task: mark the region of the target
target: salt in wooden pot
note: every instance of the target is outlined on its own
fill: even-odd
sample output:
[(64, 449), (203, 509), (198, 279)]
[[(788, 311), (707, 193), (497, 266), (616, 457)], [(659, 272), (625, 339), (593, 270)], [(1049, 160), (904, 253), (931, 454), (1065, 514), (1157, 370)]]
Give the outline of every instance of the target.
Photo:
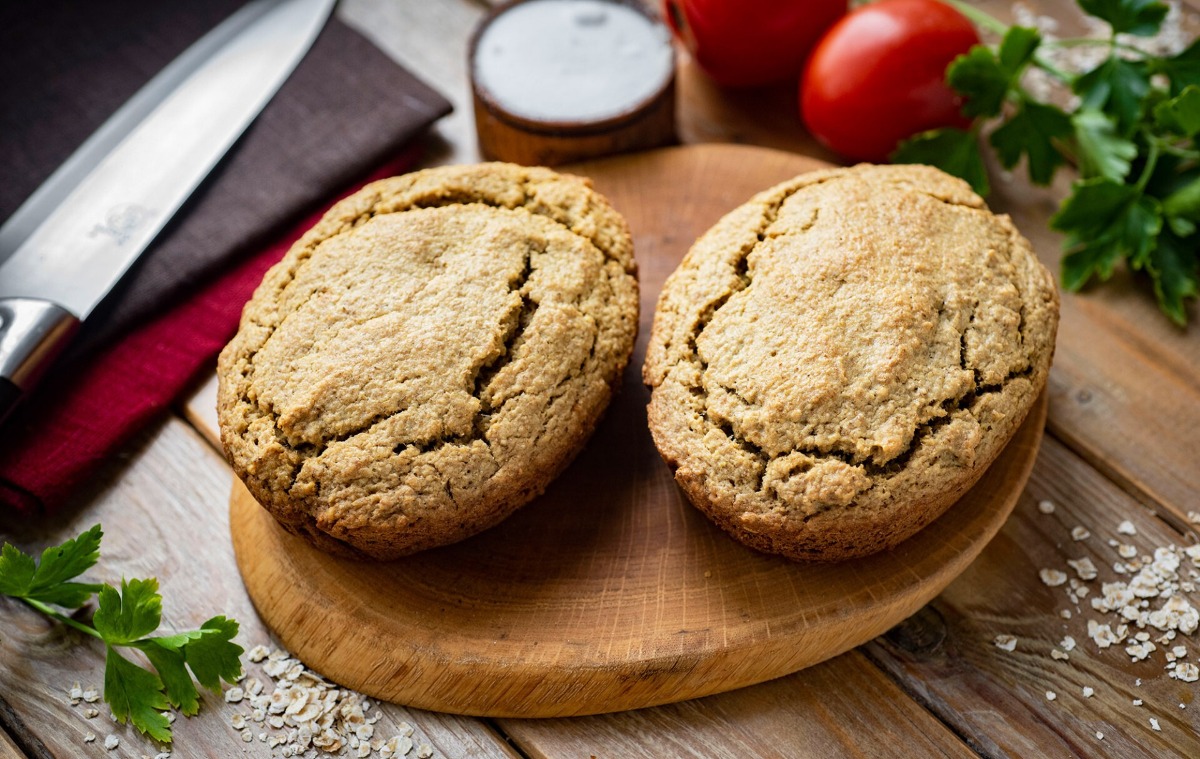
[(469, 45), (469, 74), (473, 91), (476, 128), (482, 157), (530, 165), (552, 166), (605, 155), (677, 143), (675, 128), (675, 59), (668, 29), (635, 0), (517, 0), (491, 12), (475, 30)]

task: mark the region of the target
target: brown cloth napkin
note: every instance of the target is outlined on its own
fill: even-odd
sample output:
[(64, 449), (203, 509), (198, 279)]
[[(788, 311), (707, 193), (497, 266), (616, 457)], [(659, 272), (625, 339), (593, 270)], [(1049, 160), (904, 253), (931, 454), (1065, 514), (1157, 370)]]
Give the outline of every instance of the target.
[[(369, 175), (404, 170), (413, 160), (412, 138), (451, 109), (447, 101), (394, 63), (367, 40), (336, 20), (331, 20), (297, 69), (217, 168), (198, 189), (127, 276), (90, 317), (70, 355), (59, 360), (43, 384), (10, 419), (0, 436), (0, 515), (53, 513), (140, 429), (157, 418), (211, 360), (235, 327), (241, 306), (260, 277), (302, 230), (303, 218)], [(5, 219), (114, 111), (178, 54), (243, 4), (241, 0), (109, 0), (99, 3), (10, 0), (0, 4), (0, 218)]]
[[(302, 62), (267, 107), (120, 284), (90, 318), (61, 367), (104, 346), (185, 295), (230, 262), (260, 247), (285, 225), (384, 161), (451, 107), (446, 100), (396, 64), (362, 36), (334, 18), (328, 24)], [(89, 3), (67, 0), (10, 0), (0, 4), (0, 189), (0, 220), (6, 219), (30, 193), (130, 96), (193, 42), (245, 3), (241, 0), (110, 0)]]

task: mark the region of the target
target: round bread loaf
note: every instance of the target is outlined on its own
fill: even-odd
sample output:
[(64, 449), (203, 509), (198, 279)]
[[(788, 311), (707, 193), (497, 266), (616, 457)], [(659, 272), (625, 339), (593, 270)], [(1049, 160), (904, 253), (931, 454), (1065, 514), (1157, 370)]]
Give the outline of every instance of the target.
[(722, 528), (749, 546), (795, 559), (834, 560), (862, 556), (895, 546), (936, 518), (974, 484), (1020, 425), (1046, 383), (1057, 328), (1058, 298), (1052, 278), (1007, 217), (993, 215), (965, 183), (928, 166), (861, 166), (808, 173), (761, 193), (726, 216), (698, 240), (665, 285), (658, 304), (643, 374), (652, 391), (648, 420), (656, 445), (691, 502)]
[(498, 522), (542, 491), (582, 448), (612, 396), (632, 351), (637, 329), (638, 295), (631, 239), (623, 219), (584, 179), (501, 163), (432, 169), (377, 182), (337, 204), (270, 270), (243, 312), (239, 332), (220, 355), (218, 411), (222, 443), (233, 468), (259, 502), (288, 529), (330, 552), (387, 559), (463, 539)]

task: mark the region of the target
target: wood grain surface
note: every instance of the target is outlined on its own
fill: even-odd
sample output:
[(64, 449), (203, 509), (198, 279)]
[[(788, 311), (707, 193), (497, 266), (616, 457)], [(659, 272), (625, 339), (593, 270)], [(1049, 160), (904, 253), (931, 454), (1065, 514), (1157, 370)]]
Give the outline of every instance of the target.
[(1044, 423), (1045, 403), (1039, 403), (1012, 442), (975, 487), (942, 518), (893, 551), (837, 564), (803, 564), (754, 552), (732, 541), (688, 505), (651, 442), (644, 415), (648, 396), (639, 374), (658, 290), (695, 239), (719, 217), (763, 188), (824, 164), (792, 154), (748, 146), (702, 145), (653, 151), (576, 166), (627, 218), (635, 239), (642, 288), (640, 339), (620, 393), (584, 454), (538, 499), (498, 527), (463, 543), (390, 563), (366, 563), (329, 557), (283, 531), (243, 488), (235, 486), (231, 508), (235, 552), (250, 596), (267, 624), (311, 667), (338, 682), (375, 696), (418, 707), (463, 714), (547, 717), (619, 711), (703, 696), (773, 679), (832, 657), (877, 636), (924, 605), (966, 567), (1003, 524), (1031, 470)]
[[(1196, 476), (1200, 374), (1196, 327), (1178, 331), (1157, 313), (1143, 279), (1118, 272), (1116, 281), (1065, 298), (1058, 353), (1052, 374), (1049, 428), (1027, 489), (1007, 523), (977, 561), (926, 609), (872, 644), (770, 683), (672, 705), (589, 717), (543, 720), (479, 720), (382, 705), (390, 726), (410, 721), (442, 757), (848, 757), (970, 755), (993, 757), (1196, 757), (1196, 685), (1168, 679), (1161, 660), (1135, 663), (1119, 649), (1101, 650), (1083, 639), (1088, 608), (1063, 621), (1064, 595), (1042, 585), (1036, 571), (1084, 554), (1108, 558), (1106, 540), (1118, 520), (1131, 520), (1143, 550), (1160, 541), (1195, 542), (1186, 512), (1200, 509), (1200, 476)], [(226, 530), (230, 470), (181, 419), (189, 419), (211, 444), (211, 382), (171, 419), (121, 450), (63, 520), (0, 524), (0, 537), (31, 551), (62, 540), (100, 520), (108, 535), (97, 578), (156, 576), (164, 583), (167, 624), (173, 627), (227, 612), (242, 621), (244, 646), (269, 640), (238, 579)], [(79, 740), (91, 723), (63, 699), (73, 680), (99, 684), (104, 656), (95, 642), (69, 636), (20, 605), (0, 601), (0, 721), (27, 757), (153, 757), (160, 749), (126, 729), (98, 720), (123, 740), (115, 753)], [(342, 0), (338, 14), (451, 99), (457, 111), (434, 129), (426, 165), (478, 160), (465, 66), (466, 39), (490, 3), (473, 0)], [(799, 124), (794, 85), (731, 92), (714, 87), (685, 56), (680, 56), (678, 128), (683, 142), (733, 142), (766, 145), (831, 160)], [(1011, 214), (1054, 272), (1062, 239), (1045, 227), (1072, 177), (1065, 171), (1049, 189), (1031, 187), (1019, 171), (1010, 178), (994, 172), (992, 207)], [(266, 744), (235, 742), (224, 703), (209, 697), (199, 717), (178, 722), (174, 757), (271, 757)], [(1067, 33), (1080, 17), (1072, 0), (1029, 0), (1024, 7), (1056, 18)], [(1066, 662), (1047, 657), (1064, 633), (1081, 642)], [(978, 4), (1004, 20), (1012, 17), (1012, 0), (981, 0)], [(1006, 653), (991, 642), (1001, 631), (1019, 635), (1016, 651)], [(1089, 527), (1094, 535), (1081, 546), (1068, 536), (1076, 523)], [(1053, 516), (1039, 513), (1036, 500), (1049, 497), (1058, 505)], [(1188, 638), (1189, 660), (1196, 661), (1196, 640)], [(1185, 29), (1199, 29), (1194, 15), (1184, 18)], [(1090, 699), (1080, 695), (1083, 684), (1096, 690)]]

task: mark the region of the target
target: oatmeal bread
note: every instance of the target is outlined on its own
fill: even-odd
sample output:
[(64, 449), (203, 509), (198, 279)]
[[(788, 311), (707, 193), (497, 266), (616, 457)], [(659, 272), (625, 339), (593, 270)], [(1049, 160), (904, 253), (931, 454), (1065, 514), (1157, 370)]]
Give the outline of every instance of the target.
[(808, 173), (761, 193), (726, 216), (696, 242), (661, 293), (642, 376), (652, 390), (648, 421), (657, 447), (691, 501), (723, 529), (751, 547), (797, 559), (836, 560), (865, 555), (895, 546), (936, 518), (975, 483), (1020, 425), (1046, 383), (1057, 328), (1058, 300), (1054, 282), (1007, 216), (994, 216), (965, 183), (927, 166), (861, 166)]
[(636, 272), (630, 235), (622, 217), (584, 180), (540, 169), (498, 163), (433, 169), (376, 182), (333, 207), (267, 274), (245, 309), (239, 331), (220, 356), (218, 409), (221, 437), (228, 459), (258, 501), (289, 530), (334, 553), (388, 559), (463, 539), (500, 521), (541, 492), (584, 446), (619, 382), (634, 345), (638, 314)]

